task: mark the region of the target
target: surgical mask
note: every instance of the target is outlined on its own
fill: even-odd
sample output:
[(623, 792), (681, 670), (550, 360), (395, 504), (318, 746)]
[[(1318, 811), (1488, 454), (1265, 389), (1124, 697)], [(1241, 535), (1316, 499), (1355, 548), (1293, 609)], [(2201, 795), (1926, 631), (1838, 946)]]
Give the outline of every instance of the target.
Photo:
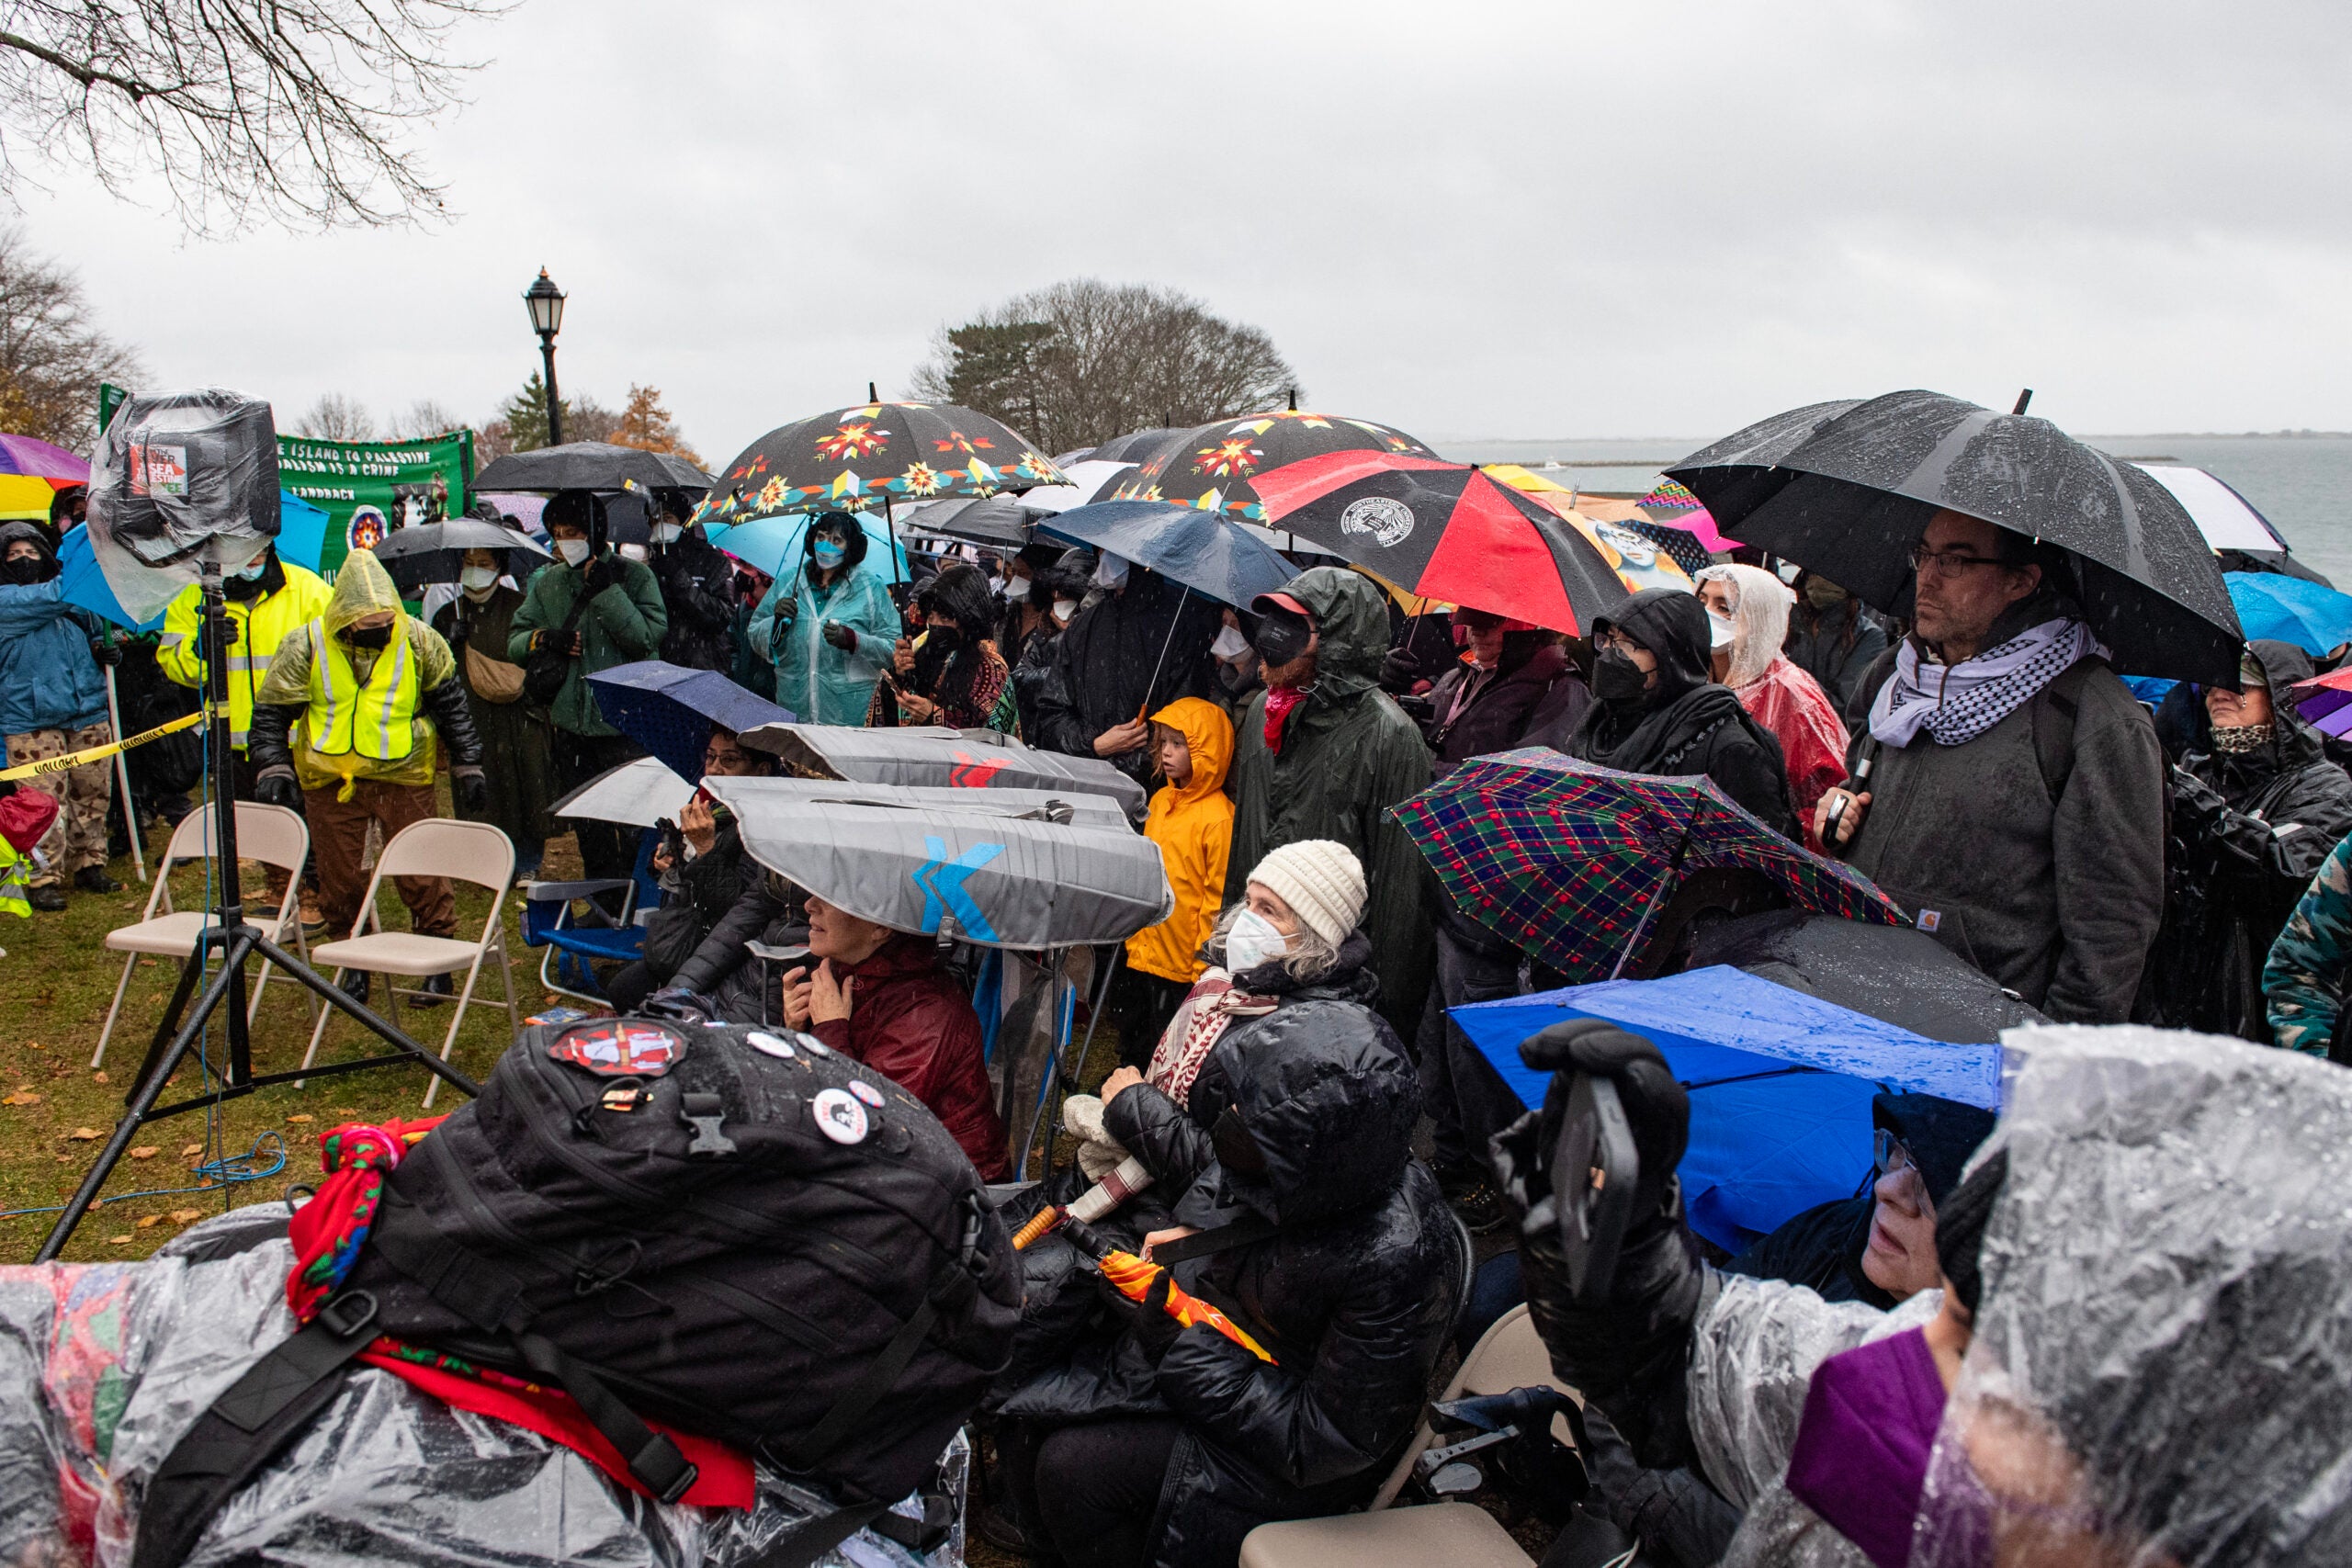
[(650, 532), (654, 542), (665, 545), (673, 542), (682, 536), (684, 530), (682, 525), (675, 523), (658, 523), (652, 525)]
[(813, 558), (820, 568), (830, 570), (840, 567), (846, 558), (847, 550), (844, 544), (831, 538), (820, 537), (812, 547)]
[(461, 569), (459, 581), (461, 587), (470, 592), (487, 592), (496, 584), (500, 573), (497, 568), (467, 566)]
[(648, 547), (644, 545), (630, 543), (620, 545), (617, 548), (617, 552), (622, 558), (637, 562), (644, 562), (648, 558)]
[(1630, 656), (1614, 648), (1600, 651), (1595, 660), (1592, 686), (1595, 697), (1602, 702), (1621, 702), (1637, 698), (1645, 692), (1648, 676)]
[(1105, 551), (1099, 558), (1091, 580), (1095, 584), (1107, 590), (1115, 592), (1125, 584), (1129, 577), (1130, 564), (1125, 558)]
[(390, 624), (380, 626), (346, 627), (339, 636), (348, 645), (355, 648), (380, 649), (389, 645), (393, 628)]
[(1212, 645), (1211, 651), (1215, 658), (1228, 662), (1238, 660), (1250, 650), (1248, 640), (1236, 627), (1224, 626)]
[(1057, 599), (1053, 602), (1052, 612), (1055, 619), (1058, 622), (1066, 624), (1072, 619), (1079, 607), (1078, 601), (1064, 599)]
[(1732, 647), (1736, 641), (1736, 630), (1735, 624), (1730, 618), (1710, 610), (1708, 614), (1711, 634), (1711, 649), (1720, 650)]
[(579, 566), (588, 559), (591, 552), (589, 543), (583, 539), (558, 538), (552, 544), (558, 557), (567, 565)]
[(234, 574), (240, 579), (250, 581), (256, 581), (262, 579), (266, 570), (269, 558), (266, 553)]
[(1245, 908), (1229, 927), (1226, 937), (1227, 970), (1236, 976), (1281, 957), (1288, 951), (1290, 939), (1255, 910)]

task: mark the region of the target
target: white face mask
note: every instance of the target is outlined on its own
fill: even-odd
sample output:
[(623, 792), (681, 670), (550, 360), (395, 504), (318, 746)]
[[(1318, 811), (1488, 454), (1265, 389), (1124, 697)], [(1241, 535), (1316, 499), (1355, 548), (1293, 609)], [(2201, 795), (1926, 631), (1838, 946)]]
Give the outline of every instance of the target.
[(623, 544), (618, 547), (618, 553), (622, 558), (638, 562), (644, 562), (648, 558), (648, 547), (638, 544)]
[(461, 587), (469, 592), (486, 592), (495, 586), (500, 574), (497, 568), (468, 566), (461, 569), (459, 582)]
[(650, 531), (652, 539), (659, 544), (672, 543), (681, 537), (684, 531), (683, 526), (677, 524), (665, 522), (653, 525)]
[(1233, 626), (1225, 626), (1212, 644), (1211, 652), (1216, 659), (1230, 662), (1238, 660), (1250, 649), (1245, 636)]
[(589, 543), (583, 539), (559, 539), (553, 540), (553, 547), (559, 558), (567, 565), (577, 566), (587, 560), (590, 554)]
[(1227, 968), (1229, 974), (1238, 975), (1280, 957), (1288, 951), (1290, 939), (1253, 909), (1244, 909), (1229, 927), (1226, 937)]
[(1073, 617), (1079, 607), (1077, 601), (1063, 599), (1054, 600), (1052, 612), (1055, 619), (1058, 622), (1066, 624)]
[(1095, 585), (1115, 592), (1126, 582), (1129, 575), (1129, 562), (1125, 558), (1104, 551), (1099, 558), (1092, 579)]
[(1732, 647), (1736, 640), (1736, 626), (1732, 620), (1711, 610), (1707, 613), (1711, 629), (1711, 649), (1721, 650)]

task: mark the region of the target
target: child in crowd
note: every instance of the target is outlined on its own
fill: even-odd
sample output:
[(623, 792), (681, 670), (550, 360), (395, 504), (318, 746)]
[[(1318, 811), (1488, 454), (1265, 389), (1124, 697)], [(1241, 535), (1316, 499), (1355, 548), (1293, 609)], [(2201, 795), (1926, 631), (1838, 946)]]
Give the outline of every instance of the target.
[(1199, 953), (1215, 928), (1223, 899), (1235, 806), (1222, 789), (1236, 744), (1234, 726), (1221, 707), (1202, 698), (1186, 697), (1169, 704), (1152, 716), (1156, 762), (1167, 783), (1151, 798), (1145, 835), (1159, 847), (1175, 901), (1170, 918), (1127, 939), (1124, 969), (1114, 987), (1110, 1010), (1120, 1035), (1122, 1062), (1137, 1067), (1148, 1061), (1164, 1028), (1204, 965)]

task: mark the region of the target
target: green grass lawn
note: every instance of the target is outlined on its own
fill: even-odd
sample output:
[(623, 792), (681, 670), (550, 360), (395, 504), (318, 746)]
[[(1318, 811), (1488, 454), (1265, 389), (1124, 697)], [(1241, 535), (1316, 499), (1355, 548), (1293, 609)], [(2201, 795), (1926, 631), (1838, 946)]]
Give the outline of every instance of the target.
[[(140, 919), (147, 894), (125, 856), (109, 868), (127, 887), (110, 897), (73, 892), (67, 911), (0, 921), (0, 1173), (1, 1262), (28, 1261), (123, 1112), (125, 1098), (178, 973), (170, 960), (140, 959), (100, 1071), (89, 1066), (123, 960), (103, 948), (107, 931)], [(428, 1073), (406, 1066), (276, 1087), (145, 1125), (67, 1247), (67, 1258), (142, 1258), (183, 1225), (232, 1206), (280, 1201), (289, 1185), (317, 1180), (319, 1134), (344, 1121), (422, 1115)], [(252, 1031), (256, 1072), (298, 1066), (311, 1030), (301, 987), (273, 977)], [(502, 996), (492, 966), (485, 964), (451, 1060), (479, 1080), (508, 1041), (504, 1008), (479, 1001)], [(205, 1187), (194, 1167), (244, 1153), (273, 1133), (285, 1144), (285, 1169), (266, 1179)], [(536, 976), (539, 953), (520, 945), (520, 898), (509, 895), (503, 913), (519, 1008), (524, 1017), (562, 999), (542, 990)], [(382, 1044), (345, 1017), (330, 1022), (320, 1060), (356, 1059)], [(407, 1010), (401, 1020), (413, 1037), (437, 1052), (453, 1010)], [(485, 889), (458, 886), (458, 936), (479, 933), (491, 897)], [(172, 881), (177, 908), (203, 907), (204, 871), (192, 864)], [(569, 837), (548, 844), (544, 875), (577, 875), (576, 852)], [(164, 1101), (190, 1098), (205, 1084), (192, 1053)], [(387, 926), (405, 931), (407, 912), (388, 883), (379, 901)], [(226, 1064), (226, 1027), (218, 1015), (209, 1038), (214, 1061)], [(261, 908), (260, 867), (247, 865), (248, 906)], [(431, 1114), (454, 1110), (464, 1099), (445, 1086)], [(148, 841), (149, 871), (168, 835), (160, 829)], [(373, 1006), (383, 1011), (383, 977), (378, 977)], [(124, 1194), (196, 1188), (146, 1198)]]

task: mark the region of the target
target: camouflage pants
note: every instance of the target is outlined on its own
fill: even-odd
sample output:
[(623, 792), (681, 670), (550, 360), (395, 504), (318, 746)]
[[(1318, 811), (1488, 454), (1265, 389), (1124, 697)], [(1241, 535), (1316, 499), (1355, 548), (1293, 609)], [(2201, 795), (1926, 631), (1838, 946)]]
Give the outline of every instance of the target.
[[(59, 817), (36, 848), (44, 864), (36, 869), (30, 880), (33, 886), (54, 885), (86, 866), (105, 866), (107, 859), (108, 815), (112, 778), (112, 759), (83, 764), (61, 773), (47, 773), (19, 783), (20, 786), (38, 789), (59, 798)], [(114, 739), (109, 724), (103, 722), (73, 729), (42, 729), (6, 737), (7, 764), (13, 767), (105, 744)]]

